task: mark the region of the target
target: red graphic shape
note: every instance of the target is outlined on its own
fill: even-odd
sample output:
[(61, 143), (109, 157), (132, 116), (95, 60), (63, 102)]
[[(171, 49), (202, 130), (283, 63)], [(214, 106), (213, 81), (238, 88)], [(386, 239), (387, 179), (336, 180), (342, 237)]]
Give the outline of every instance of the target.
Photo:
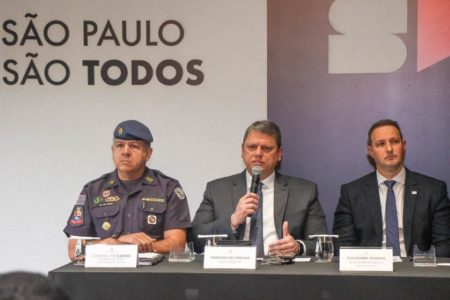
[(450, 0), (418, 0), (418, 43), (417, 70), (420, 71), (433, 65), (440, 61), (447, 59), (450, 55)]

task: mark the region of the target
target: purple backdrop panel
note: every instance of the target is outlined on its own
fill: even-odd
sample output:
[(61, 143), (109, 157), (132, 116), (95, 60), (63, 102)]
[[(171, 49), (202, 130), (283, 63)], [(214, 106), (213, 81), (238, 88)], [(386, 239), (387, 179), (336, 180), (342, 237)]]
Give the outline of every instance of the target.
[[(399, 45), (403, 45), (404, 51), (391, 51), (395, 61), (395, 55), (406, 55), (401, 64), (396, 66), (394, 71), (350, 71), (354, 66), (343, 64), (338, 71), (330, 71), (331, 50), (330, 36), (339, 35), (339, 20), (345, 20), (345, 5), (353, 1), (310, 0), (296, 1), (268, 1), (268, 118), (278, 123), (283, 133), (284, 159), (281, 172), (312, 180), (318, 184), (320, 200), (327, 216), (328, 227), (331, 228), (334, 210), (339, 196), (340, 185), (373, 171), (366, 159), (366, 148), (367, 132), (372, 123), (383, 118), (392, 118), (399, 122), (407, 143), (406, 166), (412, 170), (450, 182), (450, 59), (446, 58), (419, 72), (417, 70), (417, 1), (402, 1), (391, 15), (400, 34), (390, 35)], [(379, 65), (386, 70), (386, 66), (378, 63), (377, 59), (386, 60), (389, 67), (390, 56), (376, 35), (371, 36), (369, 31), (366, 43), (380, 46), (380, 57), (370, 53), (367, 65), (367, 70)], [(358, 27), (358, 14), (350, 9), (353, 13), (346, 17), (357, 20), (345, 26), (354, 26), (356, 34), (364, 33), (364, 26)], [(385, 30), (390, 17), (372, 21), (366, 27), (373, 31), (375, 25)], [(352, 48), (356, 62), (360, 55), (358, 49), (368, 45), (363, 43)], [(389, 15), (383, 8), (377, 7), (379, 13)], [(382, 3), (387, 1), (359, 1), (363, 2)], [(347, 32), (352, 32), (352, 28), (346, 28)], [(343, 62), (350, 58), (342, 57)], [(360, 10), (364, 15), (364, 6)]]

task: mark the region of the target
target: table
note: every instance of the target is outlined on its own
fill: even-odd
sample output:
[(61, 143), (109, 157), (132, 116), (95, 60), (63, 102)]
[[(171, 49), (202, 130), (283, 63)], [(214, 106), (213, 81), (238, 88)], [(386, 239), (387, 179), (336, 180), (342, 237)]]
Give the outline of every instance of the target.
[[(68, 264), (49, 272), (49, 278), (58, 284), (74, 299), (210, 299), (214, 300), (225, 299), (336, 299), (427, 299), (450, 299), (450, 267), (440, 266), (434, 268), (424, 267), (415, 267), (408, 261), (394, 264), (394, 272), (339, 272), (337, 262), (327, 263), (297, 263), (289, 265), (271, 266), (258, 266), (256, 270), (204, 270), (201, 260), (197, 258), (193, 263), (170, 263), (166, 260), (154, 266), (143, 266), (133, 269), (110, 269), (88, 268)], [(438, 262), (450, 262), (450, 259), (439, 259)]]

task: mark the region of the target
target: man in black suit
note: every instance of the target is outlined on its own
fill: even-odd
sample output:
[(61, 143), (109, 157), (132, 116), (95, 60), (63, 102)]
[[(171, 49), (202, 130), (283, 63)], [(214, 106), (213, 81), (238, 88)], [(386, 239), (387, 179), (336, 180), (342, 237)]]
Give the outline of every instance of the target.
[[(277, 167), (282, 160), (281, 133), (279, 128), (276, 124), (269, 121), (258, 121), (249, 126), (245, 133), (241, 150), (246, 169), (241, 173), (209, 182), (206, 187), (203, 200), (193, 220), (193, 233), (197, 252), (203, 252), (204, 241), (197, 239), (198, 234), (227, 234), (230, 240), (253, 240), (254, 233), (253, 228), (255, 223), (252, 217), (258, 215), (258, 211), (262, 208), (262, 238), (259, 244), (253, 241), (257, 247), (258, 256), (270, 254), (313, 254), (315, 250), (312, 241), (304, 241), (311, 234), (319, 234), (327, 232), (324, 215), (318, 199), (317, 187), (314, 183), (298, 178), (282, 175), (276, 171)], [(256, 193), (249, 192), (252, 179), (252, 169), (256, 166), (260, 167), (262, 187), (260, 194), (262, 198)]]
[(445, 182), (411, 171), (404, 167), (404, 161), (406, 146), (398, 123), (392, 120), (384, 119), (373, 124), (368, 133), (367, 151), (369, 160), (374, 164), (376, 171), (342, 186), (340, 198), (334, 216), (333, 233), (339, 235), (337, 246), (384, 247), (392, 247), (394, 255), (407, 256), (412, 256), (415, 244), (422, 250), (427, 250), (434, 244), (437, 256), (450, 257), (450, 203)]

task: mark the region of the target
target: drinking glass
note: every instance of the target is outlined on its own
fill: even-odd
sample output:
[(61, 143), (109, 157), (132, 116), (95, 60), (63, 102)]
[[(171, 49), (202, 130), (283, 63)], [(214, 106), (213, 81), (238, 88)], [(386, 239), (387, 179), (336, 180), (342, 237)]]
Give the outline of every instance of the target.
[(334, 251), (333, 238), (337, 238), (339, 236), (335, 235), (331, 235), (323, 234), (322, 235), (318, 235), (310, 236), (310, 238), (317, 238), (315, 253), (316, 262), (331, 262), (334, 256)]
[(95, 240), (99, 240), (99, 238), (97, 237), (74, 236), (72, 236), (69, 238), (75, 240), (75, 247), (74, 251), (75, 251), (74, 255), (75, 259), (74, 261), (74, 265), (84, 265), (86, 252), (86, 245), (90, 244), (91, 242)]
[(190, 262), (194, 260), (195, 260), (195, 254), (194, 249), (193, 242), (187, 242), (184, 248), (173, 245), (169, 255), (169, 262)]

